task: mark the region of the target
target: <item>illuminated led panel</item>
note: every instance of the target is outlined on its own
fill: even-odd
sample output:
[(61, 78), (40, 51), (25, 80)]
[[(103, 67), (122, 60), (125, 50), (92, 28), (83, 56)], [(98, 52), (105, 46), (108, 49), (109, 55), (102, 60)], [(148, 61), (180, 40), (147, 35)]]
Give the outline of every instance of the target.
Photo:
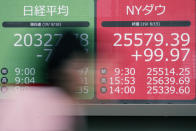
[(195, 99), (195, 33), (196, 29), (195, 25), (196, 21), (195, 22), (196, 0), (163, 0), (161, 1), (153, 0), (99, 0), (97, 2), (97, 53), (96, 70), (97, 68), (96, 76), (97, 80), (96, 82), (97, 98), (104, 100), (108, 99), (135, 100), (191, 100)]
[[(91, 0), (84, 0), (80, 1), (76, 0), (60, 0), (56, 1), (46, 0), (27, 0), (13, 1), (1, 0), (0, 9), (0, 71), (0, 96), (5, 96), (9, 91), (9, 85), (14, 86), (13, 90), (20, 91), (26, 87), (23, 85), (38, 85), (47, 84), (47, 81), (43, 78), (45, 78), (45, 74), (44, 70), (53, 48), (58, 42), (61, 38), (63, 32), (73, 31), (77, 37), (81, 39), (81, 44), (86, 47), (86, 49), (93, 58), (94, 50), (94, 2)], [(83, 72), (85, 76), (85, 80), (84, 85), (76, 91), (80, 98), (89, 99), (93, 98), (94, 94), (93, 80), (94, 72), (88, 72), (88, 70), (92, 70), (93, 64), (88, 69), (84, 69)], [(23, 88), (19, 88), (22, 84)], [(69, 48), (69, 45), (66, 47)]]

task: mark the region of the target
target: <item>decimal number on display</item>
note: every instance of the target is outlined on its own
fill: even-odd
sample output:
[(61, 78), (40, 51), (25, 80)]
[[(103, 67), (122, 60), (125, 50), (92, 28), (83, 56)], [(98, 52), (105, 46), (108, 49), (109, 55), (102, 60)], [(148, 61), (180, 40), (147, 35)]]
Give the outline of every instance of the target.
[(177, 94), (182, 95), (187, 95), (191, 93), (191, 90), (189, 86), (182, 86), (178, 87), (172, 86), (148, 86), (147, 89), (147, 94), (149, 95), (153, 94), (164, 95), (169, 95), (167, 94), (173, 95), (171, 94), (175, 95), (179, 95)]
[(190, 75), (190, 68), (176, 68), (178, 69), (174, 68), (147, 68), (147, 76), (160, 76), (167, 75), (165, 76), (171, 75), (175, 76), (177, 75), (182, 76), (186, 76)]
[(136, 34), (130, 33), (126, 33), (122, 34), (120, 33), (116, 33), (112, 35), (115, 37), (117, 37), (117, 39), (113, 44), (114, 47), (128, 47), (133, 46), (137, 47), (142, 46), (151, 46), (151, 43), (153, 43), (153, 46), (158, 46), (158, 47), (163, 45), (168, 46), (174, 47), (179, 46), (185, 47), (189, 45), (191, 40), (190, 35), (187, 33), (171, 33), (167, 38), (168, 39), (169, 37), (170, 42), (169, 44), (169, 41), (165, 41), (166, 38), (163, 37), (167, 37), (165, 36), (161, 33), (154, 33), (156, 34), (150, 33), (134, 33)]
[[(15, 36), (17, 40), (15, 41), (13, 45), (16, 47), (24, 47), (22, 46), (28, 47), (32, 47), (32, 46), (36, 47), (40, 47), (42, 46), (47, 47), (51, 47), (57, 45), (58, 45), (58, 44), (62, 38), (63, 36), (63, 34), (52, 34), (48, 33), (44, 34), (37, 33), (33, 34), (28, 33), (26, 34), (22, 34), (16, 33), (15, 35), (14, 33), (14, 38)], [(84, 33), (79, 34), (77, 33), (74, 35), (81, 40), (81, 45), (87, 47), (89, 43), (88, 38), (89, 38), (88, 34)]]
[(150, 85), (158, 85), (156, 84), (161, 85), (172, 85), (177, 84), (182, 85), (186, 84), (186, 85), (190, 84), (191, 81), (189, 77), (182, 77), (178, 78), (172, 77), (147, 77), (147, 84)]
[(190, 52), (190, 48), (183, 48), (179, 49), (177, 48), (173, 48), (170, 50), (164, 51), (164, 50), (160, 48), (154, 49), (147, 48), (147, 49), (143, 50), (145, 51), (140, 51), (136, 50), (136, 52), (130, 56), (132, 57), (137, 61), (139, 61), (139, 58), (144, 57), (144, 61), (147, 62), (156, 61), (154, 62), (167, 61), (165, 62), (169, 61), (173, 62), (180, 61), (185, 61), (187, 60), (189, 55), (191, 51)]

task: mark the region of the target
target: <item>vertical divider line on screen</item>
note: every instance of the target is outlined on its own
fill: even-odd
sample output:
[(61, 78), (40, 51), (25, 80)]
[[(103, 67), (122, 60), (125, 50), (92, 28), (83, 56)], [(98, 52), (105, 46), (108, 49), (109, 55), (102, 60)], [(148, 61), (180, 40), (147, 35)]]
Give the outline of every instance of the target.
[(94, 0), (94, 61), (93, 59), (94, 65), (94, 99), (97, 99), (97, 90), (98, 86), (97, 88), (97, 82), (96, 84), (97, 80), (97, 1), (99, 0)]
[[(195, 47), (195, 59), (196, 58), (196, 0), (195, 1), (195, 13), (194, 11), (195, 15), (195, 44), (194, 42)], [(195, 97), (194, 101), (196, 101), (196, 78), (195, 81)], [(194, 67), (195, 73), (196, 73), (196, 59), (193, 60), (195, 60), (195, 67), (194, 65), (195, 69)], [(195, 74), (192, 75), (195, 76), (196, 76), (196, 74)]]

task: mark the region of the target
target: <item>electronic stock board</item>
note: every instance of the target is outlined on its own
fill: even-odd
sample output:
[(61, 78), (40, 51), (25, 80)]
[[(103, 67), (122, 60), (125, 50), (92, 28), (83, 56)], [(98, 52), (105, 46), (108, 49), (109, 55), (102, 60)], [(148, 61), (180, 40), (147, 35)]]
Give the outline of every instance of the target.
[(0, 57), (0, 72), (1, 81), (0, 98), (5, 99), (10, 90), (21, 91), (25, 90), (30, 85), (42, 86), (47, 83), (45, 79), (43, 70), (46, 66), (53, 49), (58, 43), (62, 37), (64, 31), (72, 31), (77, 38), (80, 38), (81, 43), (86, 49), (90, 56), (90, 65), (82, 70), (84, 86), (78, 88), (79, 99), (86, 103), (105, 105), (118, 104), (120, 108), (124, 105), (150, 105), (163, 104), (167, 108), (168, 103), (175, 105), (175, 104), (194, 105), (196, 92), (195, 87), (195, 64), (195, 60), (196, 12), (196, 0), (143, 0), (85, 0), (59, 0), (55, 1), (47, 0), (32, 0), (8, 1), (2, 0), (0, 6), (0, 36), (1, 40)]

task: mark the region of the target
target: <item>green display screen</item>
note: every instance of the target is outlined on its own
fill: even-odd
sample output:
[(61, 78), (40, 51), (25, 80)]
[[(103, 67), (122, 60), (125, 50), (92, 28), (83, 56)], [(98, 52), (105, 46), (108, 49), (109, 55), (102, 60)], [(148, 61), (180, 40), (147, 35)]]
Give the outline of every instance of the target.
[[(62, 37), (64, 32), (72, 31), (77, 38), (80, 38), (81, 43), (85, 48), (92, 58), (94, 57), (94, 0), (59, 0), (55, 1), (49, 0), (30, 0), (10, 1), (2, 0), (0, 6), (0, 37), (1, 41), (0, 56), (0, 68), (1, 72), (0, 74), (1, 82), (0, 97), (4, 98), (11, 88), (19, 92), (28, 86), (19, 87), (19, 85), (40, 84), (47, 84), (47, 83), (43, 69), (47, 66), (47, 62), (54, 48), (58, 43)], [(85, 77), (91, 82), (90, 86), (87, 81), (83, 86), (79, 88), (77, 92), (80, 98), (85, 99), (92, 99), (94, 96), (94, 87), (92, 87), (94, 80), (94, 76), (93, 72), (88, 72), (89, 68), (94, 68), (94, 65), (91, 65), (85, 69), (86, 72)], [(15, 85), (11, 87), (10, 85)]]

